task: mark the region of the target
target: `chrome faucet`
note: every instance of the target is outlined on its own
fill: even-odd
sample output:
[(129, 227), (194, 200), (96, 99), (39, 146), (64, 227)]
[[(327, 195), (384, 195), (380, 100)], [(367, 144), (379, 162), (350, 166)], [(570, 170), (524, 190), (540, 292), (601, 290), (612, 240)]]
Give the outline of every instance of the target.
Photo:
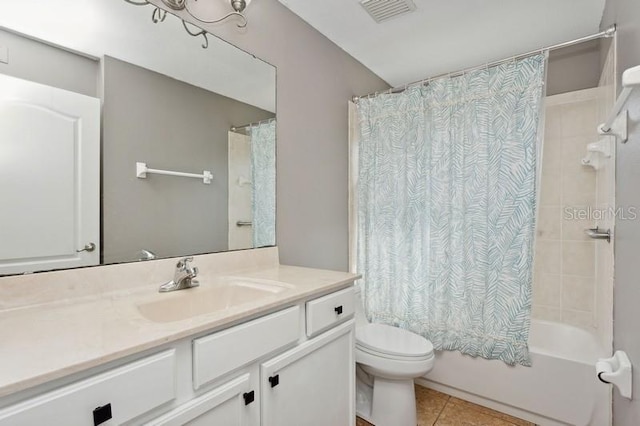
[(168, 292), (190, 288), (199, 286), (199, 282), (195, 279), (198, 273), (198, 267), (189, 267), (189, 262), (193, 261), (193, 257), (185, 257), (176, 264), (174, 279), (160, 286), (159, 292)]

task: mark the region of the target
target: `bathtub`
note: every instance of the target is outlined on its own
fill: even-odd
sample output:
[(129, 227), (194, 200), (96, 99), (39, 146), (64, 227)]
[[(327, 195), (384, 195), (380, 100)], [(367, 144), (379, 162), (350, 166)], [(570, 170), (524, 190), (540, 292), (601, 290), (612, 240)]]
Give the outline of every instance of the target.
[(599, 345), (595, 336), (584, 330), (560, 323), (532, 320), (529, 345), (533, 367), (509, 366), (500, 361), (475, 358), (455, 352), (442, 351), (437, 354), (433, 370), (423, 378), (416, 380), (419, 384), (546, 426), (566, 425), (587, 426), (607, 426), (611, 424), (611, 386), (599, 382), (595, 373), (595, 363), (598, 358), (609, 356)]

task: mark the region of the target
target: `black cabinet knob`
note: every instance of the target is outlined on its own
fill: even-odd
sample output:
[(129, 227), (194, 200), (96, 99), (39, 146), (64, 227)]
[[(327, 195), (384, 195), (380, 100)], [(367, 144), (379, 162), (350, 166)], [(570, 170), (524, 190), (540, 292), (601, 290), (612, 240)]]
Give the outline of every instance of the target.
[(278, 385), (279, 383), (279, 375), (275, 375), (268, 378), (268, 379), (270, 383), (272, 388)]
[(242, 394), (245, 402), (245, 405), (248, 405), (255, 401), (255, 392), (253, 391), (251, 391), (247, 393)]
[(105, 405), (97, 408), (93, 410), (94, 426), (97, 426), (111, 419), (112, 419), (112, 413), (111, 404), (109, 403)]
[(335, 307), (334, 310), (335, 311), (337, 315), (341, 315), (343, 313), (343, 309), (342, 305)]

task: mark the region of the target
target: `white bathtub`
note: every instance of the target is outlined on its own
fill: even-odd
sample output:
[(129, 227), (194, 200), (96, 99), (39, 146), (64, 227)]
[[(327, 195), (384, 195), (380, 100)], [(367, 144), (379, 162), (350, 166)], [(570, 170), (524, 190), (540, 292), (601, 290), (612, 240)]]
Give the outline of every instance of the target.
[(434, 368), (424, 379), (419, 379), (418, 383), (522, 418), (544, 426), (553, 426), (566, 424), (580, 426), (607, 426), (611, 424), (611, 396), (609, 386), (598, 381), (594, 366), (597, 359), (608, 355), (598, 344), (595, 336), (581, 329), (558, 323), (532, 320), (529, 346), (533, 367), (511, 367), (499, 361), (464, 356), (458, 352), (438, 352)]

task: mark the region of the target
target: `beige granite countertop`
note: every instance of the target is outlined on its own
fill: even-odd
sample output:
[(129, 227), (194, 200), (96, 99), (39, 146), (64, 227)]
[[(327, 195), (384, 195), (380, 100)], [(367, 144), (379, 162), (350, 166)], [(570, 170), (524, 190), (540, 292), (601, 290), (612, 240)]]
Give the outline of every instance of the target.
[[(276, 248), (200, 256), (196, 257), (195, 263), (200, 269), (200, 287), (169, 293), (158, 294), (157, 290), (162, 281), (159, 276), (169, 277), (175, 261), (170, 259), (146, 264), (130, 264), (15, 277), (0, 278), (0, 323), (0, 397), (23, 390), (205, 331), (223, 327), (260, 314), (345, 287), (358, 276), (349, 273), (278, 265)], [(258, 300), (182, 320), (163, 322), (155, 322), (145, 318), (139, 309), (139, 305), (162, 298), (175, 298), (178, 303), (188, 291), (193, 298), (225, 280), (225, 276), (276, 281), (289, 284), (285, 290)], [(124, 285), (122, 280), (132, 280), (136, 284)], [(42, 288), (37, 297), (33, 293), (34, 288)], [(85, 283), (79, 288), (84, 280), (91, 280), (95, 285)]]

